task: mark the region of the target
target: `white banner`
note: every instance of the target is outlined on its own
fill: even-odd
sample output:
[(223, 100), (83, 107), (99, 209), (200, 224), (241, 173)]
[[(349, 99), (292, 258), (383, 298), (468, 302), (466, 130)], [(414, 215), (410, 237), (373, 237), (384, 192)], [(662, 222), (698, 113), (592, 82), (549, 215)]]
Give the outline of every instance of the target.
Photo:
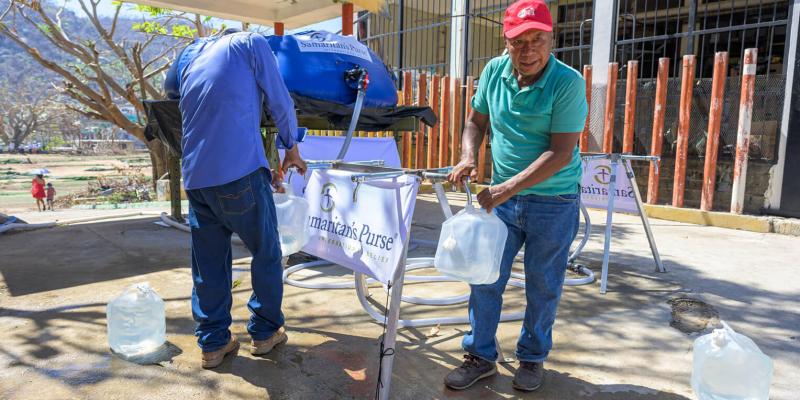
[(352, 172), (333, 170), (312, 170), (304, 195), (310, 205), (307, 223), (310, 239), (303, 251), (324, 259), (366, 274), (384, 283), (392, 280), (397, 266), (405, 250), (406, 239), (411, 226), (418, 186), (417, 178), (413, 176), (404, 176), (396, 178), (362, 183), (355, 194), (356, 184), (351, 181)]
[[(581, 185), (581, 201), (588, 207), (592, 208), (607, 209), (608, 205), (608, 186), (611, 176), (611, 163), (609, 159), (595, 159), (583, 162), (583, 173)], [(616, 196), (614, 202), (614, 211), (639, 214), (638, 210), (632, 184), (625, 171), (625, 167), (621, 162), (617, 167), (615, 190)], [(626, 160), (622, 162), (630, 162)]]
[(368, 47), (363, 44), (353, 37), (347, 36), (338, 36), (328, 32), (322, 31), (314, 31), (306, 34), (295, 35), (301, 52), (318, 52), (342, 54), (360, 58), (365, 60), (371, 62), (372, 58), (369, 52)]

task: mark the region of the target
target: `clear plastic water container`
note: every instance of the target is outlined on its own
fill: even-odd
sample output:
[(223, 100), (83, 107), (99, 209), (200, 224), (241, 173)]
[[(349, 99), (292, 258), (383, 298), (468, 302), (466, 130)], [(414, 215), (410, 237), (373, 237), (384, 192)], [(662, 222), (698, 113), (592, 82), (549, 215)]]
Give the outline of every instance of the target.
[(469, 181), (466, 182), (468, 201), (466, 207), (455, 215), (449, 218), (443, 223), (434, 261), (434, 267), (442, 274), (472, 284), (491, 284), (498, 280), (501, 260), (503, 255), (508, 233), (506, 225), (493, 213), (487, 213), (484, 209), (474, 207), (472, 203), (472, 196), (469, 190)]
[(285, 193), (275, 193), (273, 197), (276, 209), (281, 250), (284, 257), (299, 251), (308, 243), (309, 237), (307, 230), (306, 223), (309, 206), (308, 202), (305, 198), (294, 195), (290, 184), (282, 184), (285, 189)]
[(149, 353), (157, 349), (164, 344), (166, 339), (165, 312), (164, 302), (146, 281), (127, 287), (120, 295), (109, 302), (107, 308), (107, 325), (109, 345), (113, 351), (124, 356), (132, 356)]
[(735, 332), (723, 321), (723, 329), (716, 329), (711, 333), (697, 338), (694, 343), (693, 354), (693, 367), (691, 383), (694, 392), (700, 400), (767, 400), (769, 396), (769, 390), (772, 378), (773, 366), (772, 360), (762, 352), (750, 338)]

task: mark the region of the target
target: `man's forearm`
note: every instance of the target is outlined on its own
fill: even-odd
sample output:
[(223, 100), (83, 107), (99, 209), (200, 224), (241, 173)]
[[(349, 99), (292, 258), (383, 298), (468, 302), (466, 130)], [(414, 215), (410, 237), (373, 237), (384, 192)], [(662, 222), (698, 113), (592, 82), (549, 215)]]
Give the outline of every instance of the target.
[(542, 182), (552, 176), (571, 162), (573, 154), (572, 152), (558, 152), (551, 150), (547, 150), (529, 166), (506, 182), (512, 192), (516, 193)]

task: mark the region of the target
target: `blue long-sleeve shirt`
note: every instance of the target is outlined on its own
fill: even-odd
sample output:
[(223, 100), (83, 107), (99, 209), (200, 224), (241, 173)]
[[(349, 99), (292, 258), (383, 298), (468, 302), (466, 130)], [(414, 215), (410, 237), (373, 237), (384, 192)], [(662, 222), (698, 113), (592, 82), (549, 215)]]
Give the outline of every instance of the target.
[(221, 185), (241, 178), (261, 167), (268, 167), (260, 132), (261, 106), (265, 102), (278, 131), (278, 139), (284, 147), (290, 149), (295, 145), (294, 134), (297, 129), (297, 121), (293, 102), (279, 72), (275, 58), (266, 39), (258, 34), (243, 32), (224, 36), (216, 40), (203, 43), (196, 57), (183, 70), (180, 77), (180, 110), (182, 114), (183, 134), (182, 142), (184, 187), (188, 190)]

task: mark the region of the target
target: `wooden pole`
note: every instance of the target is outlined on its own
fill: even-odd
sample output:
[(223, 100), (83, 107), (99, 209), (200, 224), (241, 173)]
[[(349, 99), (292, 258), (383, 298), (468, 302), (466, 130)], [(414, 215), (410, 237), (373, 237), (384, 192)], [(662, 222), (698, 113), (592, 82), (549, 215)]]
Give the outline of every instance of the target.
[(274, 22), (274, 34), (277, 36), (283, 36), (284, 34), (284, 23), (282, 22)]
[(344, 2), (346, 3), (342, 3), (342, 36), (353, 36), (353, 23), (354, 25), (353, 16), (354, 12), (352, 3)]
[(695, 69), (695, 55), (684, 55), (683, 57), (681, 89), (678, 134), (675, 158), (675, 167), (673, 187), (673, 198), (672, 205), (675, 207), (683, 207), (686, 176), (686, 167), (688, 152), (688, 139), (690, 131), (690, 124), (692, 97), (694, 83)]
[(446, 74), (441, 81), (441, 110), (440, 114), (439, 149), (439, 162), (438, 167), (447, 167), (449, 161), (448, 154), (450, 123), (451, 108), (450, 97), (450, 77)]
[[(402, 151), (402, 166), (405, 168), (411, 168), (412, 158), (412, 141), (411, 132), (405, 131), (402, 135), (403, 148)], [(412, 105), (413, 85), (413, 77), (411, 71), (405, 71), (403, 74), (403, 105)]]
[(167, 151), (167, 158), (169, 178), (171, 212), (172, 219), (179, 222), (183, 222), (181, 203), (182, 198), (181, 193), (181, 169), (180, 162), (181, 158), (172, 154), (170, 151)]
[(712, 84), (712, 93), (709, 114), (709, 119), (704, 168), (704, 175), (700, 210), (708, 211), (712, 211), (715, 186), (720, 131), (722, 115), (724, 104), (724, 93), (727, 76), (728, 56), (728, 52), (718, 52), (715, 54)]
[(638, 61), (634, 60), (630, 60), (627, 65), (626, 82), (626, 97), (624, 123), (623, 153), (633, 153), (634, 149), (634, 140), (635, 118), (637, 86), (638, 72)]
[(616, 100), (616, 90), (618, 71), (618, 63), (613, 62), (609, 64), (605, 110), (603, 144), (602, 151), (609, 154), (613, 152), (614, 119)]
[(589, 146), (589, 124), (591, 113), (592, 78), (592, 65), (585, 65), (583, 68), (583, 75), (585, 82), (586, 89), (585, 90), (586, 98), (588, 109), (587, 117), (586, 119), (584, 128), (581, 134), (580, 141), (580, 152), (588, 152)]
[(439, 126), (441, 118), (441, 113), (439, 109), (440, 101), (440, 77), (436, 74), (431, 76), (430, 93), (431, 108), (438, 118), (437, 124), (432, 127), (427, 128), (428, 134), (427, 164), (428, 168), (433, 168), (438, 166), (438, 138)]
[(461, 81), (457, 78), (452, 78), (452, 99), (453, 118), (452, 122), (453, 130), (451, 142), (450, 159), (450, 165), (455, 165), (460, 161), (461, 147), (462, 121), (462, 106)]
[[(656, 89), (653, 122), (651, 150), (651, 155), (660, 157), (662, 153), (667, 87), (670, 59), (668, 58), (660, 58), (659, 63)], [(657, 204), (660, 173), (659, 169), (651, 162), (649, 172), (648, 181), (647, 204)]]
[[(414, 168), (420, 169), (425, 167), (424, 159), (425, 155), (425, 125), (421, 122), (415, 137), (415, 159)], [(423, 106), (427, 105), (427, 75), (423, 73), (418, 74), (417, 87), (417, 106)]]
[(757, 55), (757, 49), (751, 48), (745, 51), (744, 67), (743, 67), (737, 136), (736, 154), (733, 173), (733, 181), (731, 207), (731, 212), (737, 214), (743, 213), (745, 194), (747, 169), (752, 117)]

